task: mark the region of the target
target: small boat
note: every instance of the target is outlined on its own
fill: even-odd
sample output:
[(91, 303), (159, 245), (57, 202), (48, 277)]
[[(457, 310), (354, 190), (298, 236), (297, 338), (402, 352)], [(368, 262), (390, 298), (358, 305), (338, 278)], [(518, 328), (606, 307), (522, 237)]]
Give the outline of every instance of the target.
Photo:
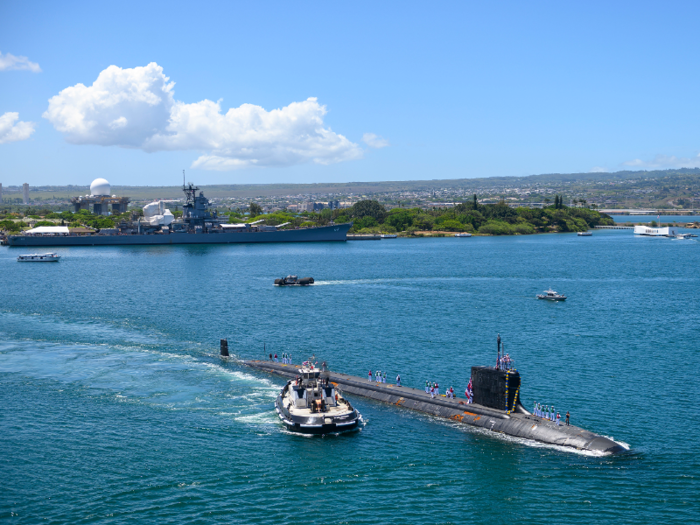
[(691, 240), (692, 234), (686, 233), (676, 234), (675, 231), (673, 236), (672, 234), (672, 238), (675, 240)]
[(473, 235), (469, 233), (457, 233), (453, 235), (455, 236), (453, 237), (470, 237)]
[(550, 289), (541, 294), (537, 295), (538, 300), (539, 299), (553, 301), (564, 301), (567, 297), (563, 295), (557, 293), (556, 291)]
[(578, 232), (577, 236), (592, 236), (592, 232), (587, 231), (585, 232)]
[(60, 260), (60, 256), (55, 253), (46, 253), (44, 254), (32, 254), (20, 255), (16, 258), (18, 262), (57, 262)]
[(274, 284), (278, 286), (306, 286), (310, 285), (314, 283), (314, 279), (311, 277), (303, 278), (299, 278), (295, 275), (289, 275), (281, 279), (276, 279)]
[(275, 408), (279, 417), (289, 431), (307, 434), (314, 434), (323, 435), (350, 431), (358, 429), (362, 422), (362, 416), (350, 403), (340, 395), (335, 385), (329, 381), (329, 374), (324, 365), (323, 369), (315, 368), (312, 362), (306, 361), (299, 370), (300, 375), (294, 380), (289, 380), (280, 393), (275, 402)]
[(395, 234), (382, 234), (379, 236), (383, 239), (392, 239), (397, 238), (397, 235)]

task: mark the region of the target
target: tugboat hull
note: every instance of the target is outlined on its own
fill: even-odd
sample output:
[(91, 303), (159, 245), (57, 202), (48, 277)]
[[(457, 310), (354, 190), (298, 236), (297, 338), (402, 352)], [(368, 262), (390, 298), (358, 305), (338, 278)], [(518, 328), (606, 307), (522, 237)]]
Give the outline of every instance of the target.
[(288, 431), (305, 434), (318, 435), (334, 434), (353, 431), (358, 429), (362, 420), (361, 415), (356, 411), (354, 411), (351, 418), (341, 418), (343, 419), (330, 418), (322, 413), (311, 417), (295, 416), (289, 413), (285, 408), (282, 402), (281, 394), (275, 401), (275, 408), (278, 416), (285, 426)]

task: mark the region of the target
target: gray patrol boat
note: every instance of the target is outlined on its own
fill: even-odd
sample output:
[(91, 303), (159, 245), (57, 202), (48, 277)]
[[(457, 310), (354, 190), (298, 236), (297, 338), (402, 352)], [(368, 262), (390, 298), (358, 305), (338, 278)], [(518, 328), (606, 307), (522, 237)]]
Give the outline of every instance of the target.
[(87, 235), (65, 232), (11, 235), (7, 236), (7, 244), (11, 246), (31, 247), (40, 246), (72, 246), (206, 244), (252, 243), (346, 241), (348, 231), (353, 223), (335, 224), (318, 227), (291, 229), (279, 229), (287, 224), (275, 226), (261, 224), (263, 220), (252, 223), (228, 224), (228, 217), (219, 217), (217, 211), (210, 211), (210, 202), (199, 189), (191, 184), (182, 187), (186, 196), (182, 218), (172, 221), (168, 225), (139, 220), (121, 222), (116, 229), (103, 230)]

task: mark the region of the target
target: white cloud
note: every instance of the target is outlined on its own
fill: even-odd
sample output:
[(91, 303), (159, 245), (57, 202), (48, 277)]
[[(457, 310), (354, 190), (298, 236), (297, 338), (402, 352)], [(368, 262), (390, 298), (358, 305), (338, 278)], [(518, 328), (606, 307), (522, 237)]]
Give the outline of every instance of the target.
[(635, 159), (631, 161), (623, 162), (624, 166), (632, 167), (642, 169), (663, 169), (686, 168), (695, 168), (700, 167), (700, 153), (694, 157), (687, 158), (663, 155), (660, 154), (655, 156), (653, 160), (649, 161), (643, 161), (639, 159)]
[(605, 173), (609, 171), (607, 168), (603, 167), (596, 166), (596, 167), (591, 168), (590, 173)]
[(139, 148), (150, 138), (168, 126), (171, 110), (175, 103), (173, 97), (173, 84), (162, 72), (162, 68), (154, 63), (145, 66), (126, 70), (112, 65), (100, 73), (93, 85), (88, 87), (80, 83), (65, 89), (49, 100), (49, 106), (43, 117), (49, 120), (68, 142), (75, 144), (117, 145), (127, 147)]
[(383, 148), (389, 146), (389, 141), (380, 136), (373, 133), (365, 133), (362, 138), (363, 142), (364, 142), (369, 146), (373, 148)]
[(15, 56), (9, 53), (3, 55), (0, 51), (0, 71), (9, 70), (28, 70), (37, 73), (42, 71), (40, 67), (37, 63), (31, 62), (26, 56)]
[(21, 121), (17, 122), (19, 118), (19, 114), (16, 112), (7, 112), (0, 117), (0, 144), (9, 142), (20, 141), (28, 139), (35, 130), (35, 124), (31, 122), (25, 122)]
[(206, 100), (190, 104), (174, 100), (174, 85), (155, 62), (147, 66), (128, 69), (112, 66), (102, 71), (91, 87), (80, 84), (67, 88), (49, 100), (49, 109), (43, 114), (70, 143), (109, 145), (137, 148), (150, 152), (172, 150), (197, 150), (204, 153), (192, 163), (193, 168), (224, 171), (253, 166), (288, 166), (310, 162), (328, 164), (362, 157), (363, 149), (324, 125), (323, 119), (327, 111), (314, 97), (269, 112), (260, 106), (245, 104), (222, 113), (220, 102)]

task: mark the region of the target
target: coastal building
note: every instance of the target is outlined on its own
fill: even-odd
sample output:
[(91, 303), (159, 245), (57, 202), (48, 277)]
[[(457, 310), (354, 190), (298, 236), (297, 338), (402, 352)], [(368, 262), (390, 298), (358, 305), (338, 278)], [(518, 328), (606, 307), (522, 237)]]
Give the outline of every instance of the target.
[[(70, 198), (76, 213), (83, 209), (90, 211), (96, 215), (110, 215), (110, 213), (119, 214), (126, 212), (129, 202), (129, 197), (118, 197), (115, 195), (109, 196), (111, 187), (109, 182), (102, 178), (97, 178), (92, 183), (90, 187), (90, 195), (76, 197)], [(111, 204), (111, 210), (109, 209)]]
[(653, 228), (642, 225), (638, 225), (634, 227), (634, 235), (651, 236), (670, 236), (670, 228), (668, 227)]
[(23, 201), (24, 205), (29, 204), (29, 187), (28, 183), (24, 183), (23, 186)]

